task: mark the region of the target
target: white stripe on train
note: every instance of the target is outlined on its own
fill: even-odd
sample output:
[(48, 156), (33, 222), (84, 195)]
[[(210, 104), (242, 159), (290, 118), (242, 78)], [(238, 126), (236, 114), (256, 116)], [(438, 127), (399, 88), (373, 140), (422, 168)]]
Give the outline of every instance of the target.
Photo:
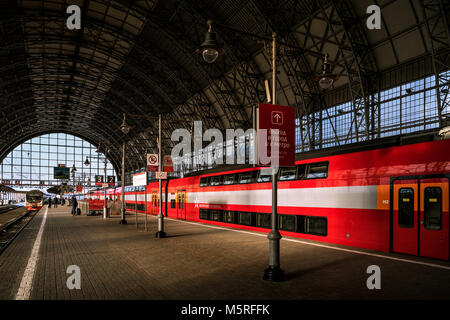
[[(278, 206), (297, 207), (330, 208), (365, 209), (377, 209), (377, 186), (346, 186), (344, 187), (308, 188), (284, 189), (278, 189)], [(188, 192), (187, 199), (187, 203), (217, 204), (268, 206), (272, 206), (271, 189), (266, 190), (246, 190), (219, 192), (220, 191), (196, 192)], [(135, 201), (136, 198), (134, 194), (129, 194), (125, 196), (126, 201)], [(138, 194), (136, 199), (142, 203), (146, 197), (142, 194)], [(147, 201), (151, 201), (151, 194), (147, 194)], [(163, 202), (165, 197), (163, 193)]]

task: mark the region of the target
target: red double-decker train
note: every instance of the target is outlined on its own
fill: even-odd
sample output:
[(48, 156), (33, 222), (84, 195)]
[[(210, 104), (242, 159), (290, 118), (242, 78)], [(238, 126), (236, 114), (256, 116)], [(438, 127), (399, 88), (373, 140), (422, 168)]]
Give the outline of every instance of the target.
[[(280, 168), (278, 176), (278, 210), (280, 231), (283, 235), (379, 251), (402, 253), (445, 260), (450, 260), (449, 223), (450, 139), (397, 146), (385, 147), (363, 151), (330, 155), (296, 161), (296, 166), (291, 168)], [(271, 177), (262, 175), (260, 168), (250, 168), (204, 172), (187, 177), (163, 181), (163, 212), (167, 217), (269, 233), (271, 206)], [(125, 187), (126, 211), (153, 214), (159, 213), (158, 182), (151, 182), (145, 187)], [(107, 198), (120, 199), (120, 188), (107, 190)], [(103, 190), (91, 195), (92, 202), (103, 198)]]

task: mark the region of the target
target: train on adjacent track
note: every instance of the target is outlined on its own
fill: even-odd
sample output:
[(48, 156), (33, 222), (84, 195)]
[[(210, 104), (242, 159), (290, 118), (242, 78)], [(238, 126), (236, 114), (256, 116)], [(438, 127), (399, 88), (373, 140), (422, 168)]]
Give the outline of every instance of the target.
[(28, 191), (26, 194), (26, 206), (27, 210), (36, 211), (40, 210), (42, 208), (43, 204), (43, 194), (41, 191), (37, 190), (31, 190), (33, 191)]
[[(278, 209), (279, 227), (282, 235), (372, 250), (401, 253), (445, 260), (450, 259), (449, 228), (450, 139), (403, 145), (373, 148), (361, 151), (328, 155), (296, 161), (296, 167), (280, 168), (278, 175)], [(271, 226), (271, 176), (262, 176), (260, 168), (249, 167), (243, 169), (202, 172), (191, 176), (163, 181), (163, 212), (166, 217), (268, 233)], [(159, 211), (159, 201), (158, 182), (151, 182), (145, 187), (125, 187), (126, 211), (156, 215)], [(107, 198), (121, 200), (121, 188), (107, 190)], [(90, 202), (104, 200), (104, 190), (89, 194)]]

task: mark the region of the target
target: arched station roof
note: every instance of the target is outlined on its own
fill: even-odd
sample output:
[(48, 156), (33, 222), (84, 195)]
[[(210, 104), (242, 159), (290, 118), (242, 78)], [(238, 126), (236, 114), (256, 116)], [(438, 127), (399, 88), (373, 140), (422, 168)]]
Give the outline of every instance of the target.
[[(177, 0), (2, 0), (0, 4), (0, 161), (17, 145), (31, 137), (50, 132), (66, 132), (111, 149), (110, 159), (116, 168), (120, 167), (121, 143), (126, 142), (129, 149), (127, 171), (145, 166), (145, 153), (156, 148), (157, 114), (163, 114), (164, 147), (169, 149), (171, 132), (177, 128), (191, 128), (194, 120), (202, 120), (205, 128), (251, 128), (252, 105), (265, 101), (264, 80), (270, 79), (270, 54), (260, 42), (240, 34), (219, 32), (219, 40), (224, 44), (224, 52), (215, 64), (207, 65), (195, 51), (204, 40), (208, 19), (248, 32), (269, 36), (275, 31), (286, 43), (307, 49), (279, 53), (278, 104), (295, 106), (298, 116), (310, 114), (341, 102), (351, 101), (355, 115), (359, 109), (365, 114), (365, 121), (360, 121), (360, 130), (370, 135), (370, 125), (377, 116), (367, 97), (381, 87), (388, 87), (426, 75), (437, 74), (449, 67), (450, 35), (449, 28), (450, 2), (443, 0), (248, 0), (201, 0), (197, 1)], [(312, 79), (321, 69), (322, 59), (310, 51), (328, 55), (334, 72), (339, 78), (330, 90), (321, 90)], [(81, 30), (68, 30), (66, 26), (66, 8), (73, 4), (79, 5), (82, 11)], [(382, 30), (369, 30), (366, 25), (367, 7), (373, 4), (380, 6), (382, 13)], [(124, 111), (133, 129), (125, 136), (119, 129)]]

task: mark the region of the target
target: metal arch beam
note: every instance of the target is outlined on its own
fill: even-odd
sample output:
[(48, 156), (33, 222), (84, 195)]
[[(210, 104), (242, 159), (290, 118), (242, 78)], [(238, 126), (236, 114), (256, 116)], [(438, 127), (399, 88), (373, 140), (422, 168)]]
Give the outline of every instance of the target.
[[(118, 29), (114, 27), (109, 25), (105, 27), (105, 26), (100, 24), (100, 22), (93, 19), (89, 20), (88, 21), (88, 25), (91, 26), (99, 28), (105, 28), (111, 33), (109, 34), (115, 35), (119, 34), (120, 36), (120, 33)], [(104, 49), (100, 50), (98, 50), (99, 44), (95, 42), (94, 46), (96, 47), (97, 51), (100, 51), (107, 55), (111, 55), (111, 52), (106, 49), (109, 49), (105, 47)], [(133, 44), (133, 49), (138, 49), (141, 51), (145, 50), (136, 43)], [(153, 82), (153, 86), (155, 86), (159, 87), (159, 85), (155, 82)], [(129, 36), (126, 40), (132, 41)], [(120, 57), (116, 57), (117, 60)], [(180, 81), (181, 84), (184, 81)], [(153, 57), (156, 58), (155, 54)], [(59, 16), (56, 18), (60, 18)], [(48, 18), (47, 15), (46, 18)]]
[[(42, 135), (54, 133), (64, 133), (69, 134), (75, 136), (89, 142), (90, 144), (95, 145), (95, 142), (89, 137), (85, 136), (81, 134), (70, 132), (69, 131), (65, 132), (61, 130), (59, 130), (56, 132), (51, 130), (49, 131), (44, 131), (46, 130), (38, 132), (30, 133), (22, 137), (11, 145), (10, 145), (8, 149), (0, 149), (0, 163), (3, 162), (4, 158), (17, 147), (27, 141), (31, 139)], [(117, 170), (121, 167), (116, 163), (116, 161), (108, 159), (113, 166), (114, 170), (116, 171), (116, 175), (118, 175), (119, 170)]]
[[(82, 62), (87, 64), (92, 63), (92, 61), (84, 61)], [(153, 85), (155, 86), (159, 86), (158, 84), (153, 81)], [(131, 66), (131, 64), (126, 62), (125, 61), (125, 65)], [(103, 67), (104, 69), (104, 66), (97, 66), (95, 67), (101, 68)], [(111, 73), (114, 72), (116, 72), (116, 70), (112, 70)], [(179, 83), (180, 83), (184, 82), (180, 80)], [(164, 92), (164, 89), (161, 89), (162, 92)], [(104, 53), (106, 54), (107, 52), (105, 51)], [(67, 59), (63, 59), (64, 61)], [(137, 70), (135, 67), (135, 71)], [(79, 60), (81, 60), (80, 57)], [(134, 90), (134, 87), (133, 88)]]
[[(136, 107), (138, 111), (139, 110), (140, 112), (144, 111), (142, 110), (138, 107)], [(110, 56), (111, 54), (111, 52), (109, 52), (105, 55)], [(113, 73), (119, 72), (117, 70), (113, 70), (112, 74)], [(59, 38), (58, 39), (58, 43), (60, 43), (61, 42)], [(80, 43), (77, 43), (77, 45), (80, 45)], [(105, 69), (105, 66), (103, 66), (103, 69)], [(66, 58), (64, 61), (67, 60)], [(69, 42), (72, 43), (72, 41)], [(98, 47), (98, 42), (97, 45)], [(95, 45), (94, 47), (96, 47)]]
[[(449, 96), (450, 82), (450, 29), (449, 22), (447, 15), (450, 10), (450, 4), (441, 0), (425, 0), (421, 2), (422, 12), (425, 20), (426, 30), (430, 39), (433, 70), (435, 78), (437, 109), (439, 124), (440, 128), (450, 125), (450, 100)], [(446, 90), (440, 89), (442, 87), (446, 87)], [(445, 75), (442, 71), (447, 71)]]
[[(120, 147), (118, 147), (110, 142), (112, 140), (110, 139), (105, 140), (109, 142), (105, 143), (104, 137), (109, 133), (107, 132), (106, 132), (100, 128), (97, 129), (101, 132), (99, 134), (95, 133), (94, 136), (100, 138), (96, 139), (101, 143), (102, 142), (108, 146), (113, 145), (117, 147), (118, 148), (111, 148), (112, 151), (121, 154), (121, 150), (116, 150)], [(56, 131), (61, 132), (65, 132), (71, 134), (72, 134), (76, 131), (72, 131), (65, 129), (59, 129)], [(34, 124), (34, 122), (29, 119), (28, 118), (25, 122), (26, 125), (30, 124)], [(37, 126), (36, 131), (40, 132), (43, 130)], [(113, 139), (112, 141), (117, 141), (117, 139)], [(134, 160), (136, 157), (131, 158)], [(52, 130), (53, 133), (56, 130)], [(93, 131), (90, 132), (94, 133)], [(138, 154), (137, 152), (134, 153)], [(94, 138), (91, 139), (94, 140)]]
[[(225, 71), (219, 81), (222, 85), (225, 84), (224, 89), (218, 88), (222, 94), (226, 91), (237, 91), (243, 88), (246, 84), (250, 84), (250, 88), (248, 97), (245, 93), (241, 93), (243, 100), (241, 101), (238, 94), (234, 94), (233, 99), (243, 106), (247, 105), (256, 104), (262, 101), (260, 95), (261, 92), (264, 92), (262, 83), (259, 83), (253, 78), (248, 75), (251, 71), (252, 75), (256, 75), (262, 78), (262, 74), (261, 72), (252, 61), (247, 58), (251, 55), (243, 45), (238, 41), (236, 45), (233, 45), (227, 54), (227, 58), (230, 58), (232, 67), (231, 71)], [(195, 2), (186, 3), (188, 2), (184, 0), (182, 2), (184, 9), (190, 9), (189, 13), (198, 21), (204, 21), (204, 17), (200, 13), (200, 9)], [(230, 88), (230, 86), (226, 80), (230, 77), (233, 84), (240, 81), (236, 79), (242, 79), (239, 87)], [(250, 117), (245, 110), (241, 114), (244, 120), (250, 121)], [(227, 37), (225, 33), (220, 37), (225, 41), (231, 41), (231, 38)], [(242, 52), (240, 59), (236, 53), (238, 52)], [(213, 12), (213, 16), (218, 16), (217, 12)], [(258, 85), (262, 89), (258, 91)]]
[[(192, 61), (192, 62), (207, 80), (212, 88), (214, 81), (211, 77), (209, 73), (207, 72), (206, 68), (199, 63), (198, 59), (192, 59), (192, 55), (188, 56), (186, 54), (185, 49), (177, 40), (173, 35), (168, 33), (167, 28), (162, 28), (157, 24), (150, 21), (149, 24), (156, 29), (157, 29), (157, 33), (162, 35), (173, 43), (174, 46), (181, 54), (178, 55), (178, 59), (182, 55), (186, 58)], [(217, 102), (221, 106), (222, 112), (223, 110), (225, 116), (228, 117), (228, 122), (231, 123), (233, 119), (230, 119), (225, 111), (225, 109), (217, 92), (214, 89), (212, 92)], [(176, 57), (174, 57), (171, 52), (167, 54), (175, 61), (178, 61)], [(192, 117), (195, 116), (195, 112), (190, 120), (191, 122), (197, 119)], [(163, 53), (164, 49), (159, 45), (159, 48)]]
[[(302, 108), (307, 121), (306, 120), (309, 148), (312, 150), (316, 146), (312, 143), (314, 139), (311, 136), (311, 131), (316, 132), (310, 129), (312, 124), (314, 127), (314, 122), (311, 124), (309, 113), (312, 113), (315, 108), (317, 97), (325, 103), (325, 102), (321, 93), (317, 86), (313, 83), (312, 79), (313, 71), (310, 65), (306, 60), (306, 52), (295, 52), (295, 54), (290, 54), (288, 59), (284, 53), (280, 53), (281, 61), (281, 65), (285, 70), (293, 95), (296, 107), (296, 112), (301, 120), (299, 109)], [(294, 43), (295, 46), (299, 46), (297, 41), (290, 30), (292, 26), (288, 24), (285, 19), (279, 19), (282, 21), (277, 24), (277, 28), (281, 22), (284, 31), (287, 42)], [(253, 5), (258, 8), (259, 12), (264, 18), (268, 27), (273, 29), (274, 21), (269, 20), (268, 16), (265, 16), (260, 6), (254, 1), (252, 1)], [(304, 150), (303, 124), (302, 120), (300, 123), (302, 150)], [(265, 55), (265, 57), (267, 62), (270, 66), (270, 62)], [(282, 88), (281, 84), (277, 87)]]
[[(194, 88), (194, 85), (186, 85), (186, 83), (194, 83), (194, 78), (187, 73), (189, 72), (185, 72), (186, 75), (183, 76), (181, 70), (188, 71), (170, 57), (166, 57), (165, 59), (160, 58), (158, 55), (154, 54), (154, 50), (151, 46), (145, 47), (137, 46), (133, 48), (145, 57), (150, 54), (148, 53), (151, 51), (150, 59), (156, 60), (156, 64), (162, 66), (165, 71), (164, 74), (174, 74), (177, 87), (181, 87), (185, 94), (190, 97), (186, 102), (187, 104), (192, 100), (196, 100), (192, 103), (195, 108), (201, 108), (201, 106), (199, 105), (212, 104), (203, 92), (199, 85), (198, 88)], [(176, 109), (182, 107), (183, 103), (176, 106), (173, 110), (176, 114), (177, 113)], [(173, 65), (172, 69), (169, 65)]]
[[(20, 124), (19, 123), (23, 124), (27, 126), (30, 125), (28, 128), (35, 128), (32, 126), (36, 124), (34, 120), (35, 119), (30, 119), (27, 115), (23, 115), (23, 116), (17, 119), (18, 121), (16, 125), (15, 125), (13, 129), (17, 128)], [(113, 141), (117, 141), (117, 139), (112, 136), (108, 134), (110, 133), (106, 131), (101, 128), (102, 127), (97, 127), (97, 129), (102, 132), (99, 136), (104, 138), (109, 136)], [(49, 129), (45, 129), (37, 127), (36, 128), (36, 129), (41, 130), (51, 130)], [(65, 129), (61, 129), (59, 130), (64, 130), (67, 132), (72, 132), (69, 130)], [(92, 130), (88, 132), (92, 132), (95, 136), (96, 135), (94, 130)], [(24, 119), (23, 121), (21, 120)]]
[[(323, 14), (331, 28), (336, 40), (339, 44), (339, 51), (346, 67), (346, 71), (349, 81), (349, 90), (351, 95), (353, 108), (353, 119), (351, 127), (346, 139), (350, 139), (353, 125), (354, 123), (356, 141), (359, 141), (359, 127), (362, 121), (358, 125), (357, 113), (359, 109), (364, 108), (365, 112), (365, 131), (366, 139), (370, 140), (370, 130), (369, 128), (372, 118), (377, 118), (374, 113), (375, 109), (369, 110), (369, 103), (370, 87), (369, 80), (379, 72), (367, 41), (365, 32), (361, 30), (359, 20), (353, 11), (353, 6), (349, 0), (332, 1), (333, 12), (337, 15), (339, 25), (343, 29), (337, 32), (333, 26), (337, 23), (332, 21), (333, 17), (326, 12), (325, 8), (323, 8)], [(351, 51), (352, 57), (349, 60), (343, 52), (344, 48)], [(344, 35), (341, 40), (337, 33), (344, 33)]]
[[(16, 100), (13, 104), (9, 104), (7, 107), (17, 111), (7, 113), (9, 116), (13, 116), (23, 113), (23, 109), (32, 109), (35, 104), (31, 104), (23, 108), (14, 108), (17, 104), (21, 105), (29, 101), (34, 102), (34, 97), (26, 97), (21, 100)], [(111, 111), (108, 108), (104, 108), (107, 114), (111, 115), (111, 117), (107, 117), (102, 113), (97, 116), (104, 118), (102, 124), (107, 124), (111, 123), (114, 126), (118, 127), (118, 125), (116, 126), (114, 121), (112, 121), (112, 118), (115, 118), (120, 121), (121, 120), (121, 116)], [(77, 109), (82, 109), (86, 108), (89, 109), (89, 104), (82, 103), (78, 102), (79, 103), (73, 104), (79, 108)], [(117, 102), (113, 100), (111, 101), (105, 99), (106, 102), (109, 103), (115, 107), (120, 110), (120, 107), (117, 106)], [(2, 128), (2, 135), (9, 132), (7, 130), (5, 133), (4, 124), (1, 128)], [(64, 109), (61, 108), (60, 111), (64, 113)], [(94, 118), (90, 118), (91, 122)]]
[[(199, 63), (199, 59), (195, 59), (191, 56), (187, 56), (186, 47), (189, 48), (198, 46), (200, 42), (194, 43), (187, 31), (193, 29), (186, 26), (187, 21), (180, 21), (184, 24), (184, 28), (174, 29), (173, 24), (169, 26), (169, 25), (163, 23), (164, 18), (152, 13), (148, 23), (152, 25), (156, 30), (160, 34), (168, 41), (171, 41), (172, 46), (182, 53), (178, 55), (178, 58), (184, 55), (184, 58), (193, 61), (198, 71), (209, 83), (211, 91), (225, 115), (228, 115), (228, 123), (237, 123), (241, 121), (235, 117), (235, 114), (226, 112), (226, 108), (232, 106), (238, 106), (237, 102), (239, 101), (234, 93), (230, 94), (231, 90), (227, 83), (221, 78), (217, 79), (212, 79), (210, 74), (205, 65)], [(203, 25), (204, 19), (198, 15), (194, 17), (201, 20), (190, 23), (195, 27)], [(180, 3), (178, 10), (184, 10), (184, 14), (189, 12), (185, 11), (190, 8), (183, 7)], [(159, 48), (164, 51), (162, 42), (160, 42)], [(220, 85), (228, 90), (221, 89)], [(175, 14), (172, 19), (177, 18)], [(183, 41), (178, 38), (187, 39)], [(248, 122), (248, 118), (246, 114), (247, 120), (244, 120)], [(164, 24), (164, 28), (160, 26)], [(184, 46), (181, 44), (187, 44)]]
[[(22, 112), (20, 116), (15, 119), (14, 119), (16, 124), (11, 127), (6, 131), (3, 132), (2, 135), (8, 137), (8, 133), (15, 130), (18, 127), (24, 125), (28, 126), (28, 124), (33, 125), (37, 124), (36, 123), (34, 118), (30, 118), (27, 114)], [(107, 129), (104, 130), (102, 126), (98, 125), (94, 127), (102, 132), (103, 137), (109, 137), (114, 140), (116, 141), (118, 140), (122, 140), (122, 137), (118, 134), (119, 130), (116, 131), (118, 132), (112, 132), (112, 134), (111, 135), (111, 130), (107, 130)], [(96, 132), (93, 130), (88, 130), (91, 132)]]

